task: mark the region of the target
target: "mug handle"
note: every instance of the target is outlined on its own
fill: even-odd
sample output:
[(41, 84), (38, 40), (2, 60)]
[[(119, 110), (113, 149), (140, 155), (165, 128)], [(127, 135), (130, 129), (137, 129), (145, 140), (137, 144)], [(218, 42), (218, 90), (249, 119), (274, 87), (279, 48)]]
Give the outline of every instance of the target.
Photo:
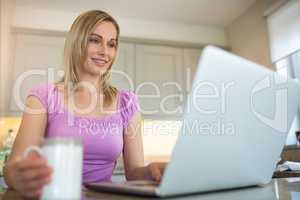
[(34, 152), (38, 154), (40, 156), (42, 156), (42, 151), (40, 147), (38, 146), (30, 146), (26, 148), (23, 154), (23, 158), (25, 158), (30, 155), (30, 153)]

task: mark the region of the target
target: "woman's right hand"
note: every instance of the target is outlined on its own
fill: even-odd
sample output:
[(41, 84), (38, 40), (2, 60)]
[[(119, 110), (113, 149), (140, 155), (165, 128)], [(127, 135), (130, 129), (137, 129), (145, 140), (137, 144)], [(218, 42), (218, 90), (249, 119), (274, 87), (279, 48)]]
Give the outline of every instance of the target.
[(32, 198), (40, 197), (43, 188), (46, 184), (50, 183), (51, 179), (52, 170), (45, 159), (37, 155), (29, 155), (24, 158), (16, 158), (8, 162), (5, 166), (5, 179), (8, 185), (18, 191), (22, 196)]

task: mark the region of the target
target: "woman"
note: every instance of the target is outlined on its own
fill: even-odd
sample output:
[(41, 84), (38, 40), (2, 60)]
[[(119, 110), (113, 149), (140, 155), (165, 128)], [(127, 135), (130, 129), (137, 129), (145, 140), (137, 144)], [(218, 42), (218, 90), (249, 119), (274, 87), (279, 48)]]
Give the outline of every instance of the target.
[(18, 134), (9, 160), (5, 168), (5, 179), (9, 187), (16, 189), (25, 197), (35, 197), (40, 195), (44, 185), (51, 181), (51, 169), (43, 158), (36, 155), (31, 155), (25, 158), (21, 156), (28, 146), (40, 144), (43, 138), (60, 136), (67, 137), (78, 137), (84, 142), (83, 183), (102, 181), (110, 181), (117, 159), (123, 151), (126, 180), (143, 179), (150, 179), (159, 181), (165, 165), (161, 163), (154, 163), (144, 166), (143, 151), (141, 133), (141, 116), (139, 112), (136, 96), (132, 93), (127, 91), (119, 91), (108, 83), (112, 65), (116, 57), (119, 39), (119, 27), (116, 21), (107, 13), (97, 10), (93, 10), (82, 14), (75, 20), (66, 38), (64, 55), (65, 76), (63, 81), (56, 84), (39, 85), (31, 90), (26, 101), (26, 107)]

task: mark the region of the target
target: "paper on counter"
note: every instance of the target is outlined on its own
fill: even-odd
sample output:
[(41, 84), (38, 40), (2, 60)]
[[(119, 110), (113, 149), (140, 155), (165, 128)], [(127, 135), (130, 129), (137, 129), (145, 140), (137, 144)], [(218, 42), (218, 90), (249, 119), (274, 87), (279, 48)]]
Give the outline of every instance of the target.
[(300, 177), (294, 177), (292, 178), (286, 178), (286, 181), (290, 183), (299, 182), (300, 182)]
[(284, 171), (289, 170), (296, 171), (300, 171), (300, 162), (295, 162), (287, 161), (282, 164), (277, 166), (277, 170), (281, 172)]

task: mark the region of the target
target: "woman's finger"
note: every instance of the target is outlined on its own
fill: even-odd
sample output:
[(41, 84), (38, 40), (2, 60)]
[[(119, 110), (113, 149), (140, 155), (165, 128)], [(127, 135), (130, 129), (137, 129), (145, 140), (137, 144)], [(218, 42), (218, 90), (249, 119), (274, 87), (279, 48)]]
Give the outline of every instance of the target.
[(159, 167), (160, 166), (155, 165), (157, 164), (153, 164), (151, 165), (150, 166), (150, 170), (152, 179), (154, 179), (156, 181), (160, 181), (161, 177), (161, 171)]
[(50, 177), (44, 177), (46, 178), (31, 181), (27, 182), (25, 186), (24, 185), (24, 190), (28, 191), (32, 191), (41, 190), (43, 187), (44, 186), (49, 183), (50, 183), (51, 179)]
[(17, 170), (21, 170), (19, 171), (30, 169), (36, 168), (40, 168), (44, 166), (47, 166), (47, 161), (45, 159), (39, 158), (32, 159), (28, 158), (26, 158), (21, 161), (17, 163), (16, 162), (16, 166)]
[(21, 192), (22, 196), (28, 198), (39, 198), (42, 194), (42, 189), (39, 189), (35, 190), (25, 191)]
[(24, 171), (23, 170), (20, 174), (21, 176), (21, 180), (24, 181), (39, 180), (45, 178), (50, 177), (52, 172), (51, 168), (47, 167), (43, 167), (39, 168), (36, 168)]

